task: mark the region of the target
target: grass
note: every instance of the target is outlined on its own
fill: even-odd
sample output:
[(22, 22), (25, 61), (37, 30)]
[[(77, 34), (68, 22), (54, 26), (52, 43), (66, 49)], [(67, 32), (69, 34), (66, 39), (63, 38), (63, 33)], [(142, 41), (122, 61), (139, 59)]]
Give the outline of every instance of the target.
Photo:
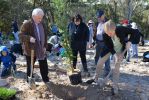
[(8, 100), (16, 94), (16, 90), (9, 89), (2, 87), (0, 87), (0, 99), (4, 100)]

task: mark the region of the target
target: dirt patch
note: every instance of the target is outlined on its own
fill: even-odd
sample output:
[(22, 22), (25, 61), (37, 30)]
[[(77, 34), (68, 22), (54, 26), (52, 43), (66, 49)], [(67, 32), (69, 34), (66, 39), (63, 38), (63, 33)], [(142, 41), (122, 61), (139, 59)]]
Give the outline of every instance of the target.
[[(83, 81), (84, 83), (82, 83), (78, 85), (71, 85), (68, 77), (65, 70), (63, 70), (63, 68), (65, 69), (65, 65), (59, 60), (61, 59), (56, 59), (52, 61), (48, 60), (49, 68), (49, 74), (50, 82), (46, 84), (43, 83), (41, 78), (40, 73), (38, 66), (35, 68), (34, 73), (36, 81), (37, 86), (36, 90), (31, 90), (28, 85), (26, 81), (26, 67), (21, 63), (26, 61), (23, 61), (25, 60), (19, 61), (20, 58), (17, 59), (17, 70), (16, 75), (14, 79), (6, 79), (8, 80), (10, 84), (9, 88), (14, 88), (18, 91), (15, 100), (148, 100), (149, 94), (149, 67), (149, 63), (146, 63), (142, 62), (142, 57), (141, 57), (145, 51), (149, 50), (149, 46), (144, 46), (146, 47), (139, 47), (139, 54), (140, 58), (135, 63), (136, 59), (132, 58), (130, 63), (129, 61), (129, 63), (124, 60), (120, 69), (121, 75), (120, 73), (119, 94), (115, 96), (114, 97), (111, 93), (111, 86), (100, 87), (97, 85), (93, 84), (89, 85), (85, 83), (85, 81), (92, 78), (94, 76), (95, 72), (94, 67), (95, 69), (94, 62), (94, 50), (88, 50), (87, 55), (87, 59), (89, 70), (90, 74), (91, 72), (91, 77), (83, 77)], [(78, 59), (78, 63), (77, 66), (81, 69), (82, 69), (82, 65), (80, 59)]]

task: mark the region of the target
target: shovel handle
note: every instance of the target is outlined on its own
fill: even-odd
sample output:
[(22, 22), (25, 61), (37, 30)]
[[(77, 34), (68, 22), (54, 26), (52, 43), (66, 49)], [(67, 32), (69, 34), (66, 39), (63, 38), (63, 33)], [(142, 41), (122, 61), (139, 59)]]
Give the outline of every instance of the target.
[(32, 77), (33, 72), (34, 60), (34, 50), (32, 48), (31, 53), (31, 70), (30, 77)]

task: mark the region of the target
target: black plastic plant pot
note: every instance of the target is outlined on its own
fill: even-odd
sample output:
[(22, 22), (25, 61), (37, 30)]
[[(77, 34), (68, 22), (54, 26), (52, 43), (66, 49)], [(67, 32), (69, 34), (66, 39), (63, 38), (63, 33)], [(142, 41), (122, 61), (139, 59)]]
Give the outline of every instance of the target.
[(77, 85), (81, 83), (82, 83), (81, 71), (77, 72), (74, 72), (71, 74), (69, 76), (70, 81), (72, 85)]

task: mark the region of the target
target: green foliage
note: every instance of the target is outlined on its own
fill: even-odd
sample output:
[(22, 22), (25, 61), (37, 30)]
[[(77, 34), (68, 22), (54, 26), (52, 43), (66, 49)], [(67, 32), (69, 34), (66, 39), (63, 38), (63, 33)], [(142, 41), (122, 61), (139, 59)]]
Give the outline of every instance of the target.
[(6, 29), (6, 27), (9, 28), (6, 26), (10, 25), (7, 18), (8, 18), (8, 17), (10, 10), (10, 3), (9, 2), (4, 0), (0, 0), (0, 28), (2, 31), (6, 31), (9, 29)]
[(67, 32), (65, 31), (63, 34), (62, 38), (63, 40), (62, 45), (65, 49), (65, 57), (67, 58), (66, 61), (69, 65), (70, 66), (66, 69), (69, 71), (73, 71), (72, 72), (74, 71), (72, 64), (73, 57), (72, 50), (70, 44), (70, 38)]
[(14, 40), (15, 39), (13, 34), (10, 34), (9, 36), (9, 40)]
[[(44, 21), (49, 29), (47, 30), (50, 30), (50, 26), (54, 24), (56, 24), (59, 28), (61, 31), (66, 30), (67, 24), (70, 20), (71, 17), (78, 13), (83, 17), (84, 22), (86, 22), (87, 23), (90, 19), (94, 21), (95, 22), (97, 22), (96, 13), (97, 9), (101, 9), (105, 10), (105, 14), (108, 19), (112, 19), (117, 23), (121, 20), (125, 18), (127, 18), (127, 13), (125, 12), (128, 8), (129, 5), (127, 3), (128, 0), (110, 0), (110, 2), (106, 4), (105, 5), (104, 0), (100, 0), (101, 2), (101, 4), (97, 3), (100, 1), (96, 0), (0, 0), (0, 29), (6, 33), (12, 31), (11, 28), (11, 24), (12, 20), (16, 19), (18, 22), (19, 26), (23, 24), (21, 23), (26, 19), (30, 18), (31, 16), (32, 9), (35, 7), (39, 7), (43, 9), (45, 13), (45, 16)], [(131, 0), (133, 4), (132, 5), (133, 8), (135, 8), (134, 11), (133, 11), (130, 19), (137, 22), (141, 27), (143, 31), (147, 36), (148, 32), (148, 24), (149, 20), (148, 17), (148, 13), (149, 5), (148, 7), (149, 0)], [(146, 4), (146, 6), (142, 6)]]
[(16, 90), (9, 89), (2, 87), (0, 87), (0, 99), (4, 100), (8, 100), (13, 96), (16, 94)]

